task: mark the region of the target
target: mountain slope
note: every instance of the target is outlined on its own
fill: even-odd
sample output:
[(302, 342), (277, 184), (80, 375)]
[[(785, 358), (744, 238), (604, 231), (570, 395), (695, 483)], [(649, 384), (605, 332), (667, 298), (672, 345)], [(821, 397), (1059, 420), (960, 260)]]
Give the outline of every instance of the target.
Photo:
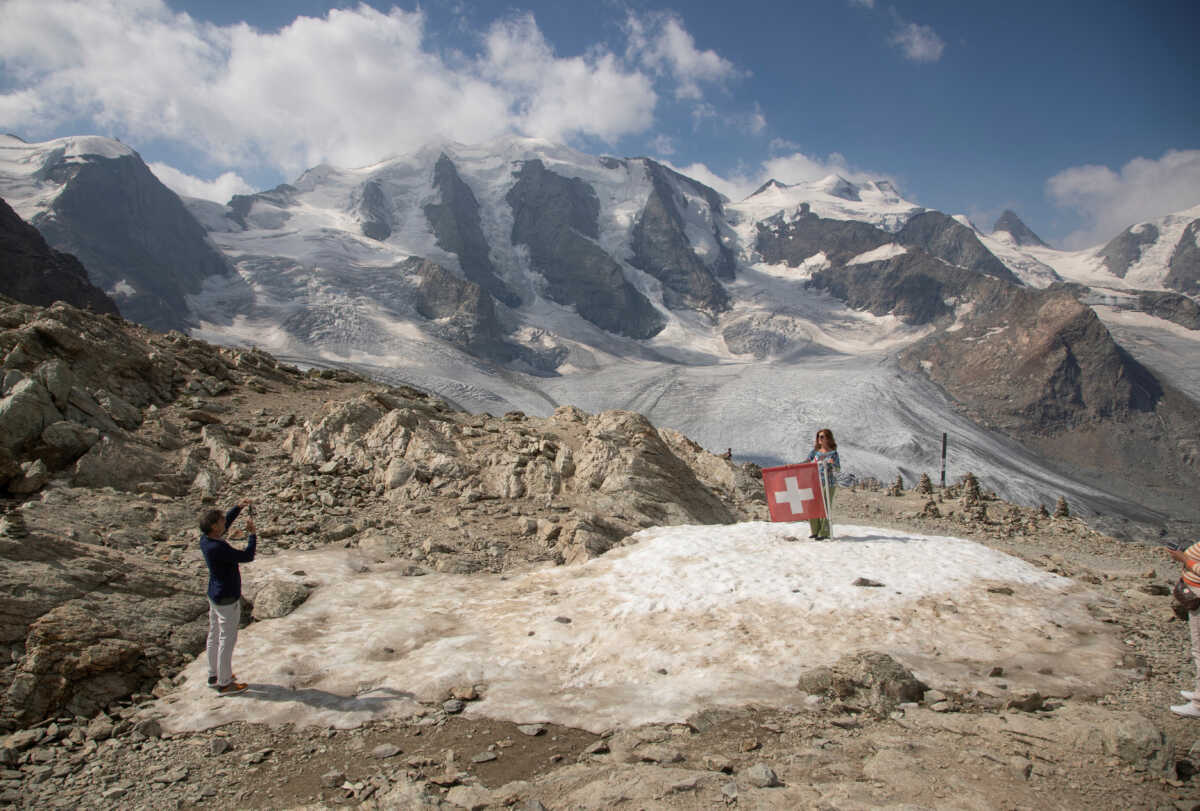
[(23, 221), (4, 200), (0, 199), (0, 293), (25, 303), (45, 306), (59, 300), (100, 313), (119, 314), (115, 302), (89, 282), (85, 268), (74, 256), (51, 249), (36, 228)]
[(13, 200), (14, 208), (40, 231), (53, 247), (77, 256), (87, 269), (92, 282), (115, 298), (128, 318), (163, 329), (184, 328), (195, 321), (185, 297), (200, 290), (206, 278), (228, 274), (229, 266), (176, 195), (158, 181), (134, 151), (114, 141), (98, 138), (66, 138), (41, 144), (27, 144), (11, 136), (0, 136), (0, 184), (22, 188), (26, 193)]

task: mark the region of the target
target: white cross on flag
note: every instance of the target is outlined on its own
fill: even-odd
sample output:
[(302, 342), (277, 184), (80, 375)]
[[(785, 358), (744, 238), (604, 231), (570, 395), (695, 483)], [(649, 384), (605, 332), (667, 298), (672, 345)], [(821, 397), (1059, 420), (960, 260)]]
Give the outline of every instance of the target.
[(827, 517), (826, 510), (820, 484), (817, 462), (765, 468), (762, 471), (771, 521), (798, 521)]

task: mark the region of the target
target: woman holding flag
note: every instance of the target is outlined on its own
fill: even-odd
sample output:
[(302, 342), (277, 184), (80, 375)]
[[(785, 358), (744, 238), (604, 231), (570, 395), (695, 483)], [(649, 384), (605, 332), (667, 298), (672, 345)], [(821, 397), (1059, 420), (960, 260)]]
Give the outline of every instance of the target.
[(837, 450), (837, 444), (831, 429), (825, 428), (817, 431), (814, 446), (805, 461), (817, 463), (821, 486), (825, 502), (826, 518), (810, 519), (811, 539), (827, 539), (831, 537), (831, 524), (829, 519), (836, 482), (836, 475), (841, 469), (840, 460)]

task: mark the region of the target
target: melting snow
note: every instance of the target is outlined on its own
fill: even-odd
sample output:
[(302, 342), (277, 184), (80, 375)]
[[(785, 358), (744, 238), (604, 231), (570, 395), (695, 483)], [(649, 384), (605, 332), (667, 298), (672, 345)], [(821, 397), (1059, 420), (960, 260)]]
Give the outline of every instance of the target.
[[(318, 583), (308, 601), (288, 617), (251, 624), (239, 636), (234, 669), (252, 688), (241, 696), (220, 698), (205, 686), (207, 666), (203, 655), (187, 669), (185, 686), (158, 704), (165, 729), (196, 730), (238, 720), (347, 728), (380, 717), (408, 717), (422, 710), (415, 700), (437, 701), (454, 685), (486, 684), (484, 699), (468, 705), (466, 714), (518, 722), (552, 722), (596, 731), (615, 726), (683, 720), (706, 706), (764, 703), (782, 706), (804, 699), (794, 686), (799, 673), (861, 648), (888, 652), (938, 686), (979, 686), (991, 666), (1002, 663), (1010, 682), (1038, 678), (1040, 685), (1086, 693), (1119, 664), (1119, 644), (1085, 609), (1091, 593), (1066, 580), (973, 542), (855, 526), (838, 526), (835, 542), (801, 541), (808, 525), (758, 522), (726, 526), (688, 526), (646, 529), (629, 545), (580, 566), (547, 568), (514, 575), (404, 577), (405, 561), (375, 561), (359, 550), (333, 549), (264, 557), (242, 568), (248, 584), (281, 577)], [(879, 589), (852, 586), (860, 576), (885, 584)], [(990, 593), (986, 586), (1006, 583), (1012, 595)], [(1050, 663), (1054, 675), (1036, 675)]]

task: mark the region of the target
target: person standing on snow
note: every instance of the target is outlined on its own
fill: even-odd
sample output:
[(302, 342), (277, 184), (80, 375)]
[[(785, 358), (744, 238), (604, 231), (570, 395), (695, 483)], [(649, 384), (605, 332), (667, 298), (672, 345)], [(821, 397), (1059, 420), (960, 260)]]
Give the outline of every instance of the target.
[(806, 462), (817, 462), (822, 489), (826, 496), (826, 519), (810, 519), (811, 539), (827, 539), (831, 537), (831, 525), (829, 516), (836, 484), (836, 475), (841, 469), (840, 460), (837, 450), (837, 444), (831, 429), (825, 428), (817, 432), (813, 449), (806, 458)]
[[(232, 657), (237, 638), (241, 609), (241, 583), (239, 563), (254, 561), (256, 551), (256, 538), (251, 499), (244, 499), (223, 515), (220, 510), (208, 509), (201, 514), (199, 524), (201, 532), (200, 546), (210, 574), (207, 595), (210, 607), (207, 651), (209, 671), (208, 685), (215, 688), (222, 696), (246, 691), (248, 684), (237, 682), (232, 672)], [(247, 523), (248, 543), (243, 551), (232, 547), (225, 539), (226, 532), (236, 519), (242, 508), (251, 507)], [(235, 530), (229, 535), (235, 539), (241, 535), (240, 530)]]
[[(1188, 619), (1193, 660), (1196, 670), (1196, 680), (1192, 691), (1181, 691), (1181, 695), (1188, 701), (1184, 704), (1170, 706), (1170, 710), (1177, 715), (1194, 718), (1200, 718), (1200, 609), (1188, 611)], [(1185, 586), (1200, 599), (1200, 541), (1188, 547), (1184, 552), (1167, 547), (1168, 554), (1183, 566), (1182, 579)]]

